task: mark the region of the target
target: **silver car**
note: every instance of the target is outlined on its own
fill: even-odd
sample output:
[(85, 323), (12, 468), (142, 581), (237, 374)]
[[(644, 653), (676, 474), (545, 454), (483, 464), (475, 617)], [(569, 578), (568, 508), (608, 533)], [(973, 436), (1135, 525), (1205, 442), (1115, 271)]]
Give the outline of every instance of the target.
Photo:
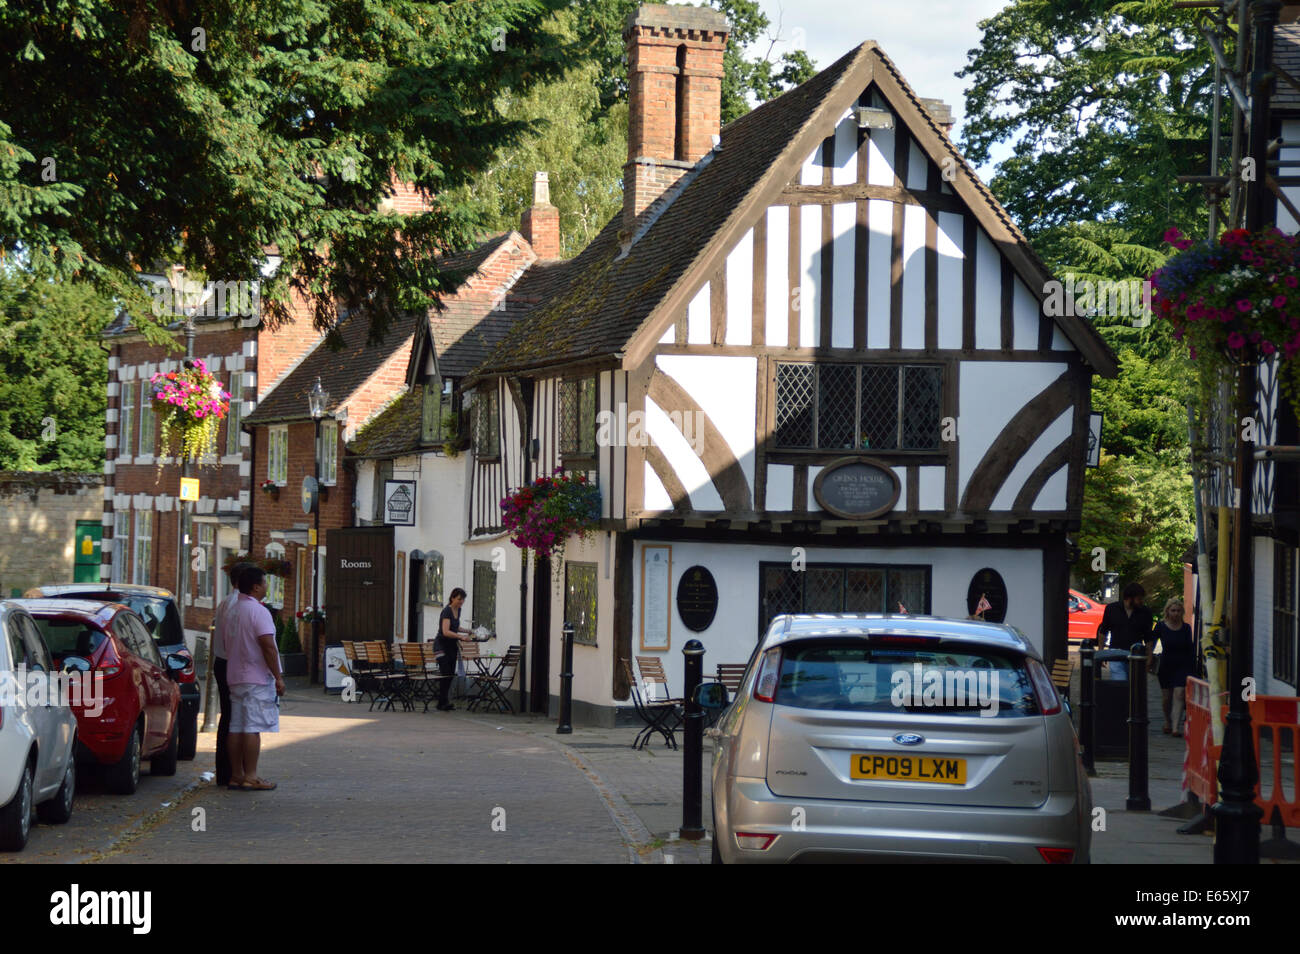
[(0, 851), (21, 851), (29, 839), (33, 807), (43, 822), (65, 824), (71, 816), (76, 778), (74, 751), (77, 726), (75, 715), (57, 689), (51, 654), (31, 616), (14, 601), (0, 601)]
[(734, 701), (710, 733), (715, 740), (712, 776), (715, 863), (882, 861), (1085, 863), (1090, 859), (1091, 795), (1072, 723), (1035, 648), (1011, 625), (902, 615), (794, 615), (775, 618), (750, 662)]

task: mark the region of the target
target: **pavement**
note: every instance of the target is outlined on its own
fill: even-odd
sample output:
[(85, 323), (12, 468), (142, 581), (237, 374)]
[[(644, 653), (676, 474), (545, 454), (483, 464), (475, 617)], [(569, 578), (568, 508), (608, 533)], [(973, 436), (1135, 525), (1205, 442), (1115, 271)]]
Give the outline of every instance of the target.
[[(299, 862), (324, 863), (377, 862), (514, 863), (540, 862), (693, 864), (710, 862), (710, 834), (695, 842), (681, 839), (683, 754), (657, 740), (641, 751), (630, 748), (637, 728), (574, 727), (572, 734), (557, 736), (554, 718), (464, 712), (373, 712), (293, 678), (283, 702), (280, 734), (264, 736), (260, 775), (280, 784), (275, 793), (230, 792), (211, 783), (215, 733), (200, 733), (198, 757), (169, 778), (143, 776), (136, 796), (112, 796), (89, 774), (79, 784), (72, 822), (64, 826), (36, 825), (27, 852), (5, 860), (31, 862), (202, 863)], [(1105, 810), (1094, 822), (1092, 863), (1211, 864), (1212, 837), (1176, 833), (1185, 820), (1156, 814), (1181, 802), (1183, 739), (1162, 735), (1159, 690), (1151, 692), (1149, 793), (1153, 811), (1126, 811), (1129, 787), (1127, 762), (1098, 762), (1092, 788), (1095, 805)], [(709, 780), (712, 749), (704, 740), (701, 800), (704, 827), (711, 827)]]

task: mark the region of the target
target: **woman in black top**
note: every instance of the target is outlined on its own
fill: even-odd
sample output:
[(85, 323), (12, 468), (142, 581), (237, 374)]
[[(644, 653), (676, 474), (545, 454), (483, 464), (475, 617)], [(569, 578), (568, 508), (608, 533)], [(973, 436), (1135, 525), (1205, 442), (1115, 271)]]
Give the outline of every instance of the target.
[(1185, 687), (1187, 678), (1196, 672), (1196, 648), (1191, 627), (1184, 622), (1184, 603), (1176, 597), (1166, 603), (1163, 619), (1155, 625), (1154, 634), (1162, 648), (1161, 660), (1158, 675), (1162, 691), (1162, 705), (1165, 721), (1162, 732), (1182, 736), (1182, 719), (1185, 713)]
[(436, 708), (440, 711), (450, 711), (454, 709), (449, 700), (451, 685), (456, 672), (456, 664), (458, 659), (460, 642), (470, 635), (471, 631), (460, 627), (460, 612), (467, 595), (464, 589), (457, 587), (451, 591), (447, 605), (440, 614), (438, 634), (435, 638), (435, 651), (440, 652), (439, 666), (442, 677), (439, 688), (439, 702)]

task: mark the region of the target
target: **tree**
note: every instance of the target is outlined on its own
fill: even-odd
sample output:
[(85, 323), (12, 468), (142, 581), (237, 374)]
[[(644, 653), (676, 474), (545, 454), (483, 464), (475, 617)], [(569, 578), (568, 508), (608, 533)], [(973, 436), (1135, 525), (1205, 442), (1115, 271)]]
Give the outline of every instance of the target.
[(366, 313), (376, 338), (403, 309), (423, 307), (444, 284), (435, 263), (441, 250), (466, 247), (477, 226), (470, 210), (439, 199), (429, 213), (403, 217), (377, 209), (396, 179), (440, 196), (477, 173), (500, 147), (529, 131), (527, 122), (505, 118), (495, 106), (502, 90), (525, 90), (572, 61), (570, 45), (538, 30), (540, 22), (564, 0), (460, 0), (445, 3), (402, 0), (161, 0), (157, 3), (72, 0), (59, 4), (0, 4), (0, 253), (16, 254), (36, 271), (86, 278), (128, 303), (142, 330), (148, 330), (149, 302), (133, 276), (159, 262), (178, 262), (218, 280), (247, 280), (273, 248), (282, 266), (261, 291), (272, 323), (287, 320), (290, 286), (306, 297), (318, 328), (333, 328), (341, 308)]
[(98, 339), (115, 314), (114, 304), (86, 283), (70, 281), (46, 281), (16, 268), (0, 268), (0, 469), (32, 471), (66, 470), (100, 472), (103, 467), (107, 371), (106, 357)]
[[(1207, 173), (1213, 70), (1209, 52), (1194, 27), (1200, 14), (1176, 10), (1161, 0), (1016, 0), (981, 25), (984, 37), (958, 75), (971, 81), (962, 141), (967, 157), (977, 164), (987, 162), (998, 143), (1015, 143), (1015, 154), (1000, 164), (990, 186), (1051, 269), (1076, 281), (1142, 281), (1168, 257), (1161, 237), (1172, 224), (1189, 233), (1205, 232), (1209, 216), (1199, 190), (1175, 183), (1176, 175)], [(1128, 580), (1146, 574), (1154, 598), (1182, 589), (1181, 557), (1194, 536), (1185, 403), (1189, 370), (1165, 323), (1134, 322), (1130, 316), (1097, 314), (1093, 325), (1121, 359), (1118, 379), (1094, 381), (1092, 404), (1104, 414), (1102, 466), (1087, 471), (1080, 547), (1086, 558), (1075, 569), (1084, 586), (1099, 587), (1100, 577), (1086, 557), (1097, 546), (1106, 550), (1108, 568)]]
[[(586, 0), (554, 14), (542, 29), (558, 37), (571, 37), (584, 55), (561, 76), (532, 88), (526, 95), (503, 91), (497, 104), (503, 116), (524, 123), (538, 123), (539, 129), (518, 143), (498, 150), (491, 162), (472, 181), (454, 193), (454, 202), (473, 209), (490, 232), (517, 228), (522, 211), (531, 203), (534, 172), (545, 169), (550, 175), (551, 201), (560, 210), (562, 255), (572, 256), (586, 246), (621, 207), (623, 167), (627, 157), (627, 77), (623, 31), (629, 13), (636, 9), (641, 0)], [(772, 61), (771, 25), (753, 0), (710, 0), (733, 24), (724, 59), (721, 120), (724, 124), (814, 75), (815, 68), (804, 52), (797, 51)], [(757, 44), (761, 55), (749, 55), (747, 49)], [(766, 36), (767, 50), (760, 49)]]

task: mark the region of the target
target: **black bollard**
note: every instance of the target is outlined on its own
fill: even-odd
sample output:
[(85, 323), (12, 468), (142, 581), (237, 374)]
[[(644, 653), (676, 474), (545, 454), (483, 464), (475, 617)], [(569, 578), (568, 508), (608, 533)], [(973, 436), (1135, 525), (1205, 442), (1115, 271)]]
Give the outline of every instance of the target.
[(1090, 778), (1096, 775), (1094, 760), (1095, 754), (1095, 701), (1095, 681), (1096, 676), (1095, 647), (1089, 643), (1085, 643), (1079, 650), (1081, 677), (1080, 681), (1079, 726), (1082, 764)]
[(685, 681), (684, 692), (685, 718), (683, 752), (683, 821), (679, 836), (684, 840), (702, 840), (706, 832), (702, 824), (702, 761), (704, 712), (695, 700), (695, 694), (702, 681), (704, 647), (699, 640), (693, 639), (686, 643), (682, 650), (685, 658)]
[(1133, 643), (1128, 659), (1129, 665), (1129, 795), (1125, 805), (1127, 811), (1150, 811), (1151, 805), (1148, 789), (1148, 728), (1146, 672), (1146, 647), (1143, 642)]
[(571, 622), (564, 622), (562, 629), (562, 670), (560, 674), (560, 703), (559, 724), (556, 730), (557, 734), (572, 734), (571, 718), (573, 667), (573, 644), (574, 628)]

